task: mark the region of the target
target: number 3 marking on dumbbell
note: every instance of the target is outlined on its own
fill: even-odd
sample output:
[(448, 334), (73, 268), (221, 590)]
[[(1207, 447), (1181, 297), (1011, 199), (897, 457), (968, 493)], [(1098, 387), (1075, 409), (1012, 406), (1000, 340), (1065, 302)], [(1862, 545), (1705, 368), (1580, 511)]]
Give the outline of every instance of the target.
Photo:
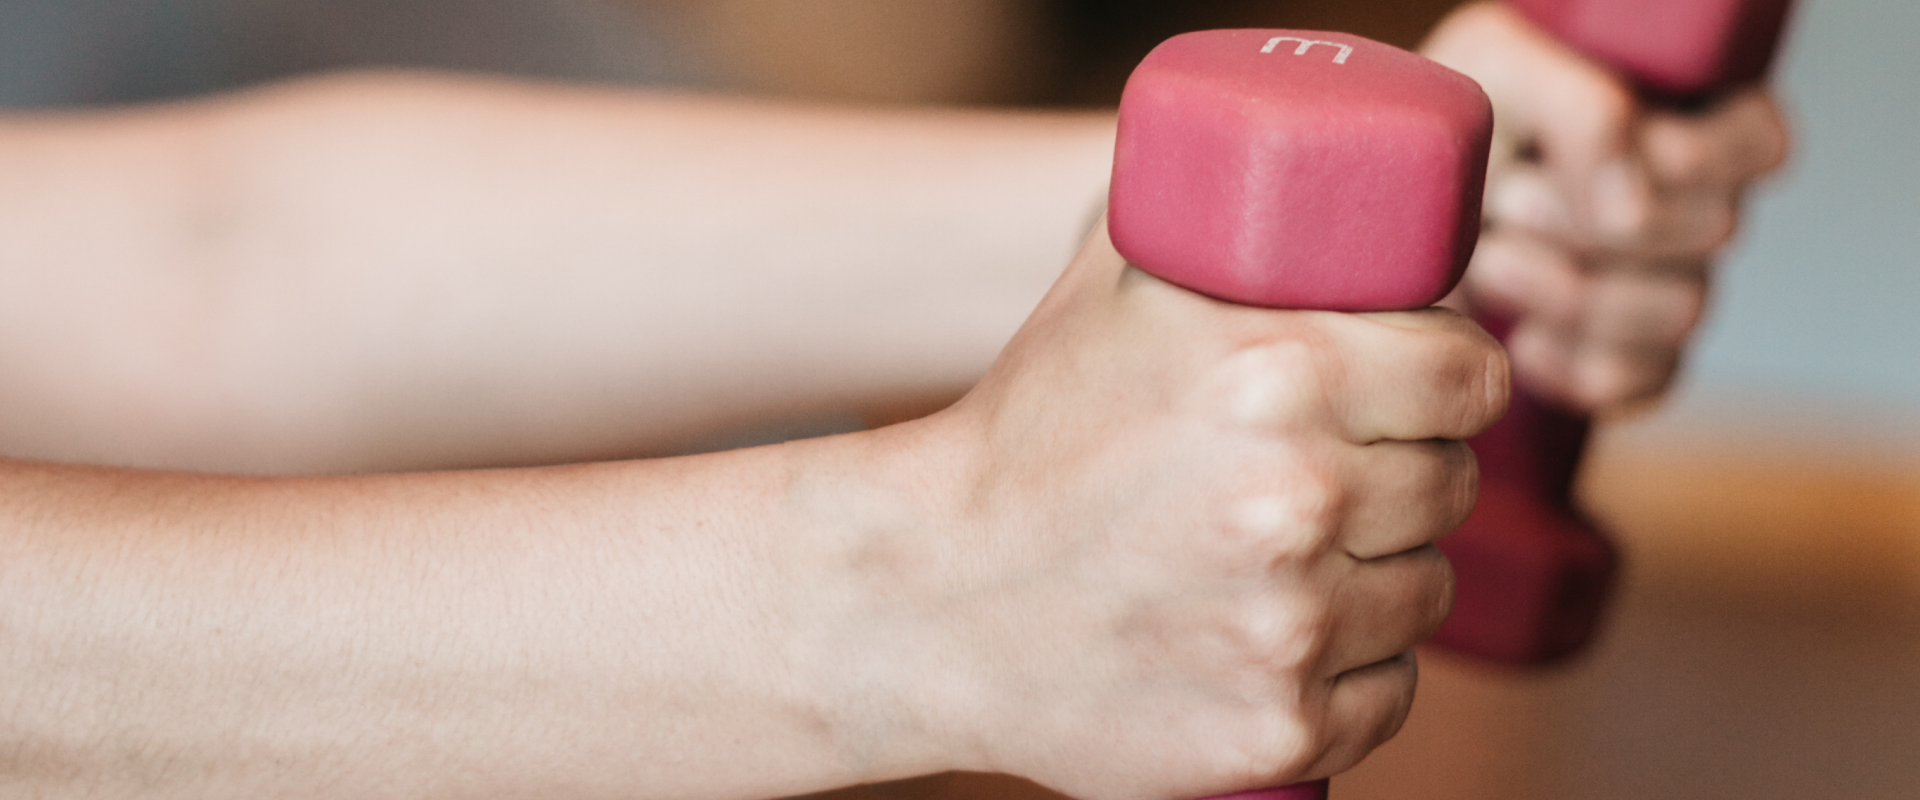
[(1293, 54), (1297, 56), (1305, 56), (1314, 45), (1325, 45), (1338, 48), (1339, 52), (1333, 60), (1334, 64), (1344, 65), (1353, 51), (1353, 47), (1335, 42), (1316, 40), (1310, 40), (1298, 37), (1281, 36), (1270, 39), (1261, 50), (1262, 53), (1273, 53), (1281, 42), (1291, 41), (1299, 43)]

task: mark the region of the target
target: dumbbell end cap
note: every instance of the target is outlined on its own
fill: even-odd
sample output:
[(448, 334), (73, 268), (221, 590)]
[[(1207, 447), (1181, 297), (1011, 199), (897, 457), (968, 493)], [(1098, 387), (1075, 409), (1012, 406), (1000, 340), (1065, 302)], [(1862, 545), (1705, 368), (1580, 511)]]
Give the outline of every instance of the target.
[(1411, 309), (1432, 304), (1452, 289), (1464, 270), (1479, 232), (1479, 211), (1492, 127), (1491, 104), (1474, 81), (1415, 54), (1349, 34), (1274, 29), (1204, 31), (1175, 37), (1154, 50), (1136, 70), (1123, 94), (1109, 211), (1109, 229), (1115, 246), (1134, 265), (1175, 284), (1231, 302), (1268, 307), (1360, 311)]

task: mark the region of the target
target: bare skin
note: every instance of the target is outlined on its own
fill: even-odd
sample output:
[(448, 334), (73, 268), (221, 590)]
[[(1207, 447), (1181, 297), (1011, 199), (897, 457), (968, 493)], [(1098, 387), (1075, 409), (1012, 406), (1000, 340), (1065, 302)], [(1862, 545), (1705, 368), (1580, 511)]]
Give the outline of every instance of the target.
[(162, 468), (307, 473), (543, 463), (683, 451), (740, 428), (857, 413), (867, 406), (938, 393), (951, 402), (975, 382), (1079, 245), (1103, 196), (1114, 133), (1110, 115), (841, 109), (411, 75), (335, 76), (176, 105), (0, 121), (0, 281), (0, 454)]
[(0, 469), (0, 676), (0, 784), (10, 794), (52, 797), (766, 797), (951, 770), (1006, 771), (1082, 798), (1172, 798), (1321, 776), (1346, 768), (1398, 728), (1413, 694), (1411, 647), (1441, 621), (1449, 604), (1450, 573), (1431, 545), (1472, 506), (1474, 468), (1462, 443), (1504, 410), (1507, 362), (1488, 336), (1451, 311), (1361, 316), (1230, 308), (1126, 268), (1097, 234), (975, 390), (947, 412), (878, 431), (698, 457), (554, 468), (334, 478), (241, 478), (12, 463)]

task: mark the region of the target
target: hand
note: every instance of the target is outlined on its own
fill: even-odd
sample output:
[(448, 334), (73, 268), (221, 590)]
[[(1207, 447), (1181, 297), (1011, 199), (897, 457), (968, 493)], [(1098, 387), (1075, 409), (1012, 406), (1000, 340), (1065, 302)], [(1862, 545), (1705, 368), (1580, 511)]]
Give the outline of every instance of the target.
[(1460, 524), (1475, 501), (1477, 474), (1471, 452), (1459, 441), (1489, 426), (1506, 407), (1508, 366), (1495, 341), (1463, 317), (1448, 310), (1366, 315), (1271, 311), (1227, 305), (1174, 287), (1124, 264), (1100, 229), (973, 394), (925, 423), (942, 440), (966, 443), (957, 544), (935, 559), (877, 546), (868, 562), (885, 580), (892, 615), (923, 622), (924, 634), (893, 639), (929, 653), (915, 659), (922, 712), (962, 734), (943, 749), (977, 756), (958, 768), (1019, 774), (1079, 798), (1160, 798), (1217, 793), (1320, 777), (1345, 769), (1398, 730), (1412, 698), (1416, 669), (1409, 649), (1435, 629), (1450, 608), (1451, 572), (1431, 543)]
[(1668, 388), (1706, 304), (1714, 259), (1738, 229), (1743, 193), (1753, 181), (1775, 170), (1787, 155), (1789, 138), (1778, 105), (1763, 87), (1745, 88), (1696, 113), (1646, 105), (1622, 79), (1555, 41), (1504, 4), (1480, 3), (1462, 7), (1437, 28), (1422, 52), (1480, 81), (1496, 107), (1496, 136), (1486, 195), (1487, 229), (1454, 305), (1515, 320), (1509, 344), (1518, 385), (1582, 411), (1601, 412), (1650, 400)]

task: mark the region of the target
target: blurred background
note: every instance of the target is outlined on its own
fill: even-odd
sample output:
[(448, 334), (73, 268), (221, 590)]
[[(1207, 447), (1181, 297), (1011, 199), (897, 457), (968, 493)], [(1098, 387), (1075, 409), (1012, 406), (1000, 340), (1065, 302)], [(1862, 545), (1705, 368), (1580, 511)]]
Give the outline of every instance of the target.
[[(1502, 672), (1428, 653), (1421, 700), (1406, 733), (1337, 785), (1339, 798), (1480, 798), (1910, 798), (1920, 791), (1920, 315), (1920, 140), (1920, 5), (1908, 0), (1802, 0), (1778, 78), (1799, 132), (1799, 151), (1785, 172), (1758, 192), (1746, 234), (1725, 266), (1716, 309), (1683, 387), (1661, 408), (1607, 425), (1586, 471), (1586, 498), (1626, 541), (1632, 560), (1620, 607), (1597, 650), (1571, 666), (1539, 675)], [(248, 0), (0, 0), (0, 106), (40, 109), (163, 99), (234, 88), (304, 72), (372, 65), (479, 71), (547, 79), (778, 95), (841, 103), (1107, 106), (1132, 65), (1155, 42), (1181, 30), (1234, 25), (1348, 30), (1409, 47), (1454, 4), (1448, 0)], [(844, 797), (1025, 797), (1039, 790), (981, 776), (951, 776), (840, 793)]]

